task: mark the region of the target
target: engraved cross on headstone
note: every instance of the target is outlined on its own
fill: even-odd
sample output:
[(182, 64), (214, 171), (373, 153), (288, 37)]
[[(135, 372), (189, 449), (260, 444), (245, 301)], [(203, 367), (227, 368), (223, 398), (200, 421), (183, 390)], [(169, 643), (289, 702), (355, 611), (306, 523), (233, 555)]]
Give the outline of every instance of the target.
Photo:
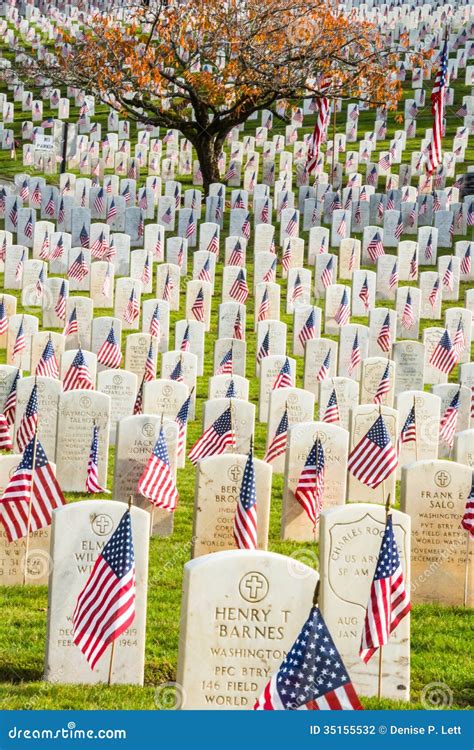
[(253, 575), (245, 582), (245, 587), (249, 592), (249, 598), (254, 601), (258, 596), (258, 592), (263, 588), (263, 584), (257, 575)]

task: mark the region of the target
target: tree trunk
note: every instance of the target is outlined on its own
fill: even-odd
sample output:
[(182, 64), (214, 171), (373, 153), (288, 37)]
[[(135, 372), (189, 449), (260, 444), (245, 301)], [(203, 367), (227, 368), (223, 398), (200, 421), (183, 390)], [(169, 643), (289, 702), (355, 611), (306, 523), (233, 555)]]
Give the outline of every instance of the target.
[(220, 182), (220, 176), (218, 166), (218, 160), (222, 145), (222, 137), (210, 135), (206, 132), (202, 132), (197, 136), (193, 144), (195, 147), (200, 164), (202, 175), (204, 192), (206, 196), (209, 194), (209, 188), (212, 183), (216, 182)]

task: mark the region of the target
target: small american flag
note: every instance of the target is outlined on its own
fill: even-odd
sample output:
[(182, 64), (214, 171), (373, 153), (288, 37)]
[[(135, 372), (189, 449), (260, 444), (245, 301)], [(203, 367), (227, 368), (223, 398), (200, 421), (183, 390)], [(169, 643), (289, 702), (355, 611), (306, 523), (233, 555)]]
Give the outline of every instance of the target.
[(262, 281), (269, 283), (274, 282), (276, 277), (276, 271), (277, 259), (275, 256), (269, 268), (265, 273), (263, 276)]
[(78, 597), (72, 620), (74, 643), (80, 648), (92, 670), (110, 643), (116, 639), (130, 627), (135, 617), (135, 562), (130, 511), (126, 510), (117, 528), (101, 552), (85, 585)]
[(178, 425), (178, 448), (177, 453), (179, 457), (184, 453), (186, 440), (186, 428), (188, 420), (192, 395), (192, 391), (185, 400), (179, 410), (176, 417), (176, 421)]
[(329, 349), (318, 372), (317, 377), (317, 382), (322, 382), (328, 377), (331, 357), (331, 349)]
[(84, 224), (81, 230), (79, 240), (80, 238), (80, 246), (86, 249), (89, 248), (89, 235), (85, 226)]
[(229, 296), (237, 301), (244, 305), (249, 295), (249, 291), (244, 270), (245, 269), (240, 269), (229, 291)]
[(352, 347), (351, 352), (349, 363), (348, 370), (349, 377), (351, 377), (356, 367), (360, 364), (361, 360), (361, 353), (360, 349), (358, 336), (358, 332), (356, 331)]
[(50, 255), (49, 260), (58, 260), (62, 258), (64, 254), (64, 242), (62, 234), (61, 234), (58, 239)]
[(191, 311), (195, 319), (201, 322), (204, 322), (204, 295), (202, 287), (201, 287), (198, 292), (191, 308)]
[(221, 454), (225, 452), (228, 447), (235, 447), (235, 437), (232, 422), (232, 413), (230, 405), (203, 433), (193, 446), (188, 455), (189, 460), (195, 465), (199, 460), (208, 456)]
[(207, 281), (211, 283), (212, 283), (210, 271), (210, 260), (209, 256), (208, 256), (198, 275), (198, 280), (203, 281)]
[(9, 324), (8, 318), (4, 301), (4, 297), (2, 297), (0, 303), (0, 335), (4, 335), (7, 332)]
[(460, 390), (459, 388), (441, 418), (439, 436), (440, 440), (446, 442), (450, 449), (453, 447), (460, 404)]
[(340, 326), (344, 326), (349, 322), (350, 316), (350, 312), (347, 291), (345, 288), (342, 295), (341, 301), (335, 313), (334, 318), (335, 322)]
[(288, 237), (296, 237), (298, 232), (298, 223), (297, 212), (295, 211), (289, 221), (286, 227), (285, 232)]
[(153, 339), (151, 339), (145, 363), (144, 374), (144, 378), (146, 382), (150, 382), (155, 379), (156, 369), (156, 364), (153, 353)]
[(307, 341), (316, 338), (317, 333), (315, 323), (315, 313), (313, 308), (308, 317), (299, 334), (299, 339), (302, 346), (304, 347)]
[(245, 218), (241, 228), (241, 235), (248, 240), (250, 237), (251, 230), (250, 215), (248, 212)]
[(384, 352), (390, 352), (392, 345), (392, 340), (390, 322), (390, 317), (389, 313), (387, 313), (378, 335), (377, 339), (377, 343), (380, 349)]
[(97, 353), (97, 361), (102, 365), (114, 369), (119, 368), (122, 360), (122, 353), (116, 338), (113, 326), (112, 325), (104, 342)]
[(210, 240), (207, 247), (207, 252), (212, 253), (216, 255), (218, 255), (219, 251), (219, 234), (217, 229), (216, 229), (213, 234), (213, 235)]
[(85, 260), (84, 254), (82, 250), (73, 262), (68, 269), (67, 274), (69, 279), (76, 279), (79, 283), (89, 274), (89, 268), (87, 263)]
[(98, 437), (99, 429), (97, 425), (93, 425), (93, 433), (89, 456), (87, 468), (87, 472), (85, 488), (86, 493), (91, 494), (107, 492), (107, 490), (100, 485), (98, 475)]
[(123, 320), (130, 325), (133, 325), (135, 321), (139, 316), (140, 310), (136, 295), (134, 286), (131, 291), (129, 299), (123, 313)]
[(190, 351), (189, 329), (189, 324), (187, 324), (184, 333), (181, 343), (180, 347), (180, 351), (184, 351), (185, 352)]
[(31, 211), (25, 224), (24, 231), (25, 236), (28, 238), (32, 238), (33, 234), (33, 219)]
[(276, 673), (272, 677), (254, 706), (254, 710), (363, 710), (344, 664), (318, 607), (313, 607), (298, 637)]
[(272, 387), (272, 390), (276, 390), (282, 388), (293, 387), (293, 381), (291, 373), (290, 363), (288, 357), (285, 357), (285, 360), (276, 378)]
[(346, 233), (347, 224), (346, 221), (345, 214), (344, 214), (336, 230), (337, 234), (342, 238), (344, 238)]
[(244, 340), (244, 330), (241, 319), (240, 308), (237, 312), (236, 317), (234, 322), (233, 333), (233, 338), (239, 340)]
[(182, 360), (181, 356), (180, 356), (169, 376), (169, 379), (173, 380), (177, 382), (184, 382), (184, 379), (182, 371)]
[(20, 378), (20, 371), (18, 368), (17, 370), (11, 386), (4, 405), (3, 410), (3, 414), (5, 415), (8, 425), (11, 426), (14, 424), (15, 420), (17, 397), (17, 385)]
[(404, 230), (403, 221), (400, 213), (398, 221), (395, 229), (394, 234), (397, 239), (400, 239), (402, 235)]
[(375, 263), (377, 258), (381, 256), (385, 255), (383, 244), (379, 232), (376, 232), (372, 239), (370, 241), (367, 246), (367, 251), (371, 260)]
[(15, 280), (17, 281), (21, 281), (23, 274), (24, 264), (26, 252), (27, 251), (23, 250), (15, 270)]
[(453, 291), (454, 287), (454, 277), (452, 269), (452, 260), (450, 260), (443, 276), (443, 287), (449, 291)]
[(64, 329), (63, 334), (66, 337), (75, 333), (78, 333), (78, 327), (77, 314), (76, 307), (74, 307), (71, 313), (68, 321)]
[(366, 485), (374, 489), (380, 485), (395, 469), (398, 463), (398, 458), (389, 436), (385, 423), (381, 413), (363, 438), (357, 443), (349, 454), (348, 463), (348, 469), (354, 477)]
[(232, 374), (233, 370), (233, 346), (226, 352), (216, 370), (216, 375)]
[(133, 415), (138, 415), (143, 413), (143, 393), (145, 381), (144, 377), (143, 377), (136, 395), (133, 410)]
[(160, 339), (160, 313), (159, 304), (157, 304), (154, 309), (150, 322), (149, 332), (153, 338)]
[(285, 409), (274, 436), (267, 449), (264, 459), (268, 464), (286, 451), (287, 436), (289, 425), (287, 408), (285, 406)]
[(330, 255), (328, 262), (322, 272), (321, 277), (321, 282), (325, 289), (332, 285), (333, 281), (334, 265), (334, 259), (332, 255)]
[(408, 590), (406, 586), (400, 560), (399, 550), (395, 539), (391, 514), (389, 514), (387, 520), (370, 592), (362, 634), (359, 654), (362, 660), (367, 663), (379, 647), (388, 643), (390, 635), (401, 621), (409, 612), (411, 607)]
[(174, 288), (174, 283), (171, 277), (169, 269), (165, 278), (162, 295), (162, 299), (169, 302), (171, 299), (171, 295)]
[(179, 497), (176, 484), (170, 464), (168, 451), (163, 428), (161, 425), (159, 435), (154, 447), (151, 455), (138, 482), (138, 492), (144, 497), (150, 500), (155, 507), (171, 512), (176, 509)]
[(57, 379), (59, 376), (59, 368), (51, 338), (51, 335), (48, 340), (36, 367), (35, 374), (37, 376), (46, 376)]
[(108, 252), (109, 248), (109, 244), (107, 240), (103, 231), (102, 230), (92, 244), (90, 249), (92, 257), (100, 259), (104, 258)]
[(336, 424), (340, 422), (340, 416), (336, 391), (334, 387), (330, 395), (322, 421), (325, 423), (336, 423)]
[(106, 218), (106, 223), (111, 223), (117, 215), (117, 209), (114, 198), (112, 197), (107, 211)]
[(105, 208), (104, 191), (102, 187), (98, 190), (93, 206), (96, 213), (101, 214), (104, 210)]
[(259, 307), (257, 317), (258, 322), (268, 319), (269, 315), (269, 300), (268, 289), (269, 288), (265, 287), (261, 301)]
[(257, 510), (256, 503), (257, 499), (256, 490), (256, 481), (252, 447), (251, 445), (248, 455), (244, 471), (234, 518), (233, 533), (236, 546), (239, 549), (257, 549)]
[(468, 531), (471, 538), (474, 536), (474, 473), (473, 476), (470, 492), (466, 502), (464, 513), (461, 522), (461, 526), (464, 530)]
[(38, 421), (38, 397), (37, 384), (35, 383), (30, 394), (25, 411), (21, 419), (17, 432), (16, 439), (19, 451), (21, 452), (25, 449), (27, 444), (34, 438), (37, 429)]
[(417, 252), (415, 249), (415, 251), (410, 262), (409, 271), (409, 280), (415, 280), (417, 279), (418, 271), (418, 265)]
[(410, 291), (408, 289), (404, 308), (402, 313), (401, 320), (402, 327), (406, 330), (410, 329), (414, 325), (415, 321), (411, 295)]
[(65, 504), (66, 502), (43, 448), (35, 434), (30, 442), (26, 445), (20, 462), (14, 471), (5, 489), (0, 502), (0, 521), (4, 527), (9, 542), (15, 541), (26, 536), (28, 531), (35, 532), (50, 525), (53, 510)]
[(370, 300), (368, 284), (368, 278), (366, 274), (359, 293), (359, 297), (362, 301), (364, 305), (365, 310), (369, 310), (368, 309), (370, 305)]
[(26, 349), (26, 338), (24, 332), (23, 320), (22, 320), (19, 327), (16, 337), (13, 349), (12, 356), (21, 355)]
[(400, 434), (400, 444), (411, 442), (416, 442), (417, 437), (416, 434), (416, 424), (415, 407), (413, 404), (406, 419)]
[(266, 333), (258, 350), (256, 359), (259, 364), (265, 357), (269, 356), (270, 348), (270, 327), (268, 327)]
[(467, 276), (471, 273), (471, 269), (472, 265), (471, 262), (471, 244), (469, 244), (461, 260), (460, 270), (463, 275)]
[(317, 437), (306, 459), (303, 469), (300, 474), (294, 494), (297, 501), (306, 513), (314, 529), (318, 523), (323, 503), (325, 467), (325, 462), (324, 451), (320, 439)]
[(81, 348), (79, 348), (75, 355), (69, 368), (64, 376), (63, 383), (63, 390), (65, 391), (79, 389), (94, 389), (94, 383), (92, 379), (91, 374)]
[(447, 329), (445, 329), (438, 343), (432, 353), (429, 362), (432, 366), (444, 373), (449, 375), (456, 363), (457, 359), (449, 333)]
[(390, 392), (390, 369), (388, 361), (385, 369), (376, 391), (374, 398), (374, 403), (378, 404), (382, 403), (386, 394)]

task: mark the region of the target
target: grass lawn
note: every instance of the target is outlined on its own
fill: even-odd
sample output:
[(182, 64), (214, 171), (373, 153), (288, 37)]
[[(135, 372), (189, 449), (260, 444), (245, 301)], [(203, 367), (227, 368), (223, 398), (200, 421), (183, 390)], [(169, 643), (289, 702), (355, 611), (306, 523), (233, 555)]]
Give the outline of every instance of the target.
[[(1, 589), (2, 601), (0, 624), (0, 708), (5, 709), (155, 709), (155, 688), (175, 679), (178, 650), (181, 588), (183, 566), (190, 556), (194, 486), (194, 470), (188, 461), (185, 469), (178, 471), (178, 485), (181, 501), (175, 515), (175, 526), (172, 538), (151, 539), (149, 578), (145, 678), (145, 687), (68, 686), (48, 684), (41, 681), (44, 661), (47, 601), (47, 587), (14, 587)], [(452, 692), (453, 707), (465, 708), (472, 702), (474, 690), (472, 667), (466, 654), (466, 646), (472, 630), (472, 614), (462, 608), (444, 608), (433, 605), (414, 606), (412, 617), (412, 700), (408, 704), (385, 700), (362, 699), (366, 708), (422, 708), (421, 696), (426, 684), (444, 682)], [(213, 329), (206, 335), (204, 376), (198, 378), (196, 420), (188, 426), (188, 447), (199, 437), (203, 402), (207, 398), (208, 380), (212, 373), (213, 349), (217, 331), (217, 311), (221, 293), (222, 267), (218, 266), (213, 304)], [(280, 541), (279, 537), (283, 478), (277, 475), (273, 479), (269, 550), (289, 555), (310, 545)], [(253, 300), (250, 296), (247, 305), (247, 376), (250, 381), (250, 401), (258, 403), (258, 380), (254, 377), (255, 339), (253, 332)], [(33, 171), (22, 167), (20, 146), (16, 161), (11, 161), (9, 152), (0, 152), (0, 179), (12, 179), (15, 173)], [(457, 126), (463, 123), (453, 114), (470, 89), (456, 82), (455, 106), (449, 109), (446, 143), (450, 145)], [(411, 141), (403, 155), (403, 162), (409, 161), (411, 152), (419, 147), (424, 128), (431, 126), (431, 116), (427, 105), (417, 119), (417, 138)], [(255, 450), (258, 457), (263, 456), (267, 426), (256, 423)], [(359, 137), (373, 128), (374, 113), (362, 112), (359, 121)], [(384, 151), (398, 126), (390, 114), (387, 140), (376, 144)], [(174, 332), (174, 322), (183, 316), (185, 285), (184, 279), (181, 288), (181, 313), (171, 313), (170, 332)], [(98, 105), (95, 119), (105, 127), (107, 108)], [(303, 357), (297, 357), (297, 385), (302, 385)], [(252, 280), (252, 255), (253, 241), (251, 237), (248, 254), (249, 284)], [(112, 487), (114, 452), (112, 447), (109, 458), (109, 487)], [(22, 116), (18, 110), (15, 114), (15, 136), (19, 138)], [(466, 164), (474, 162), (474, 148), (466, 150)], [(467, 285), (461, 284), (459, 304), (462, 306)], [(291, 331), (292, 319), (283, 312), (281, 317)], [(283, 132), (284, 125), (275, 119), (274, 132)], [(256, 124), (255, 120), (246, 124), (246, 132), (253, 132)], [(110, 310), (95, 310), (95, 316), (110, 315)], [(71, 120), (75, 121), (79, 115), (76, 107), (71, 109)], [(421, 328), (438, 324), (423, 319)], [(344, 114), (337, 117), (342, 131), (345, 121)], [(80, 495), (67, 495), (69, 502), (81, 499)], [(458, 379), (458, 368), (449, 377), (455, 383)], [(351, 322), (367, 323), (365, 319), (352, 318)], [(5, 351), (0, 351), (0, 362), (5, 362)], [(282, 307), (284, 311), (285, 287), (283, 282)], [(57, 184), (58, 177), (54, 176), (47, 180)], [(307, 614), (306, 610), (301, 613), (302, 624)], [(44, 118), (55, 113), (45, 110)], [(182, 182), (190, 187), (189, 177)], [(222, 237), (226, 237), (227, 222)], [(301, 234), (307, 242), (307, 232)], [(23, 310), (19, 299), (18, 311)], [(288, 335), (288, 352), (291, 346)]]

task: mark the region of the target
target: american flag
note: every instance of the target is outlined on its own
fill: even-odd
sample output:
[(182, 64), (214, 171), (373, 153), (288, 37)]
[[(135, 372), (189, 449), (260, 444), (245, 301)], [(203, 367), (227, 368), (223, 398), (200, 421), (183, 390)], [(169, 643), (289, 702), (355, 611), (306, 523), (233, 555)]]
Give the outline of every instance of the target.
[(59, 368), (51, 338), (51, 335), (48, 340), (36, 367), (35, 374), (37, 376), (46, 376), (57, 379), (59, 376)]
[(210, 271), (210, 257), (208, 256), (198, 275), (198, 280), (203, 281), (207, 281), (211, 283), (212, 283), (212, 281)]
[(153, 339), (151, 339), (145, 363), (144, 373), (144, 377), (146, 382), (150, 382), (155, 379), (156, 369), (156, 364), (153, 353)]
[(272, 390), (276, 390), (282, 388), (293, 387), (293, 382), (290, 365), (289, 358), (285, 356), (285, 360), (272, 386)]
[(10, 432), (8, 421), (3, 412), (0, 412), (0, 450), (5, 451), (9, 451), (13, 449), (13, 443), (12, 438)]
[(453, 341), (453, 349), (457, 359), (458, 359), (464, 350), (466, 345), (466, 342), (464, 332), (462, 317), (459, 320), (458, 324)]
[(383, 417), (380, 413), (376, 420), (362, 439), (357, 443), (349, 454), (348, 463), (348, 469), (354, 477), (366, 485), (374, 489), (380, 485), (396, 468), (398, 463), (397, 453), (390, 439)]
[(369, 596), (359, 653), (362, 660), (367, 663), (379, 647), (388, 643), (391, 634), (400, 622), (409, 612), (411, 608), (408, 589), (406, 585), (401, 565), (398, 547), (395, 539), (391, 514), (388, 514), (387, 520)]
[(250, 219), (250, 215), (248, 212), (245, 218), (241, 228), (241, 235), (248, 240), (250, 238), (251, 226)]
[(307, 457), (303, 468), (300, 475), (294, 492), (295, 498), (306, 513), (314, 529), (318, 523), (323, 503), (325, 468), (325, 462), (324, 451), (320, 439), (317, 437)]
[(27, 201), (29, 198), (30, 193), (29, 188), (28, 182), (25, 178), (22, 183), (20, 188), (19, 195), (22, 201)]
[(359, 297), (362, 301), (366, 310), (368, 310), (370, 304), (368, 282), (368, 278), (366, 273), (363, 283), (359, 292)]
[[(329, 98), (323, 95), (313, 100), (316, 114), (316, 120), (314, 128), (308, 148), (306, 167), (309, 174), (313, 172), (317, 166), (321, 145), (325, 137), (330, 115), (330, 105)], [(323, 84), (322, 91), (328, 87)]]
[(417, 252), (415, 249), (415, 251), (410, 262), (409, 271), (409, 280), (416, 280), (418, 273), (418, 267)]
[(285, 409), (274, 436), (267, 449), (264, 459), (268, 464), (286, 451), (287, 436), (289, 425), (287, 408), (285, 406)]
[(204, 322), (204, 295), (202, 287), (201, 287), (198, 292), (191, 308), (191, 311), (195, 319), (201, 322)]
[(97, 425), (93, 425), (93, 433), (89, 456), (88, 460), (86, 481), (85, 488), (86, 493), (91, 494), (106, 492), (108, 491), (100, 485), (98, 474), (98, 437), (99, 429)]
[(406, 330), (410, 329), (414, 325), (415, 321), (411, 295), (410, 290), (408, 290), (407, 293), (405, 304), (402, 314), (401, 321), (402, 327)]
[(347, 225), (346, 221), (345, 214), (344, 214), (338, 226), (336, 231), (338, 235), (342, 238), (344, 238), (346, 231)]
[(66, 337), (75, 333), (78, 333), (78, 329), (77, 312), (75, 306), (72, 311), (68, 321), (64, 329), (63, 334)]
[(259, 307), (257, 317), (258, 322), (266, 320), (269, 316), (269, 298), (268, 291), (267, 287), (265, 287), (261, 301)]
[[(383, 197), (381, 194), (377, 205), (377, 215), (379, 219), (382, 219), (384, 214), (385, 207), (384, 206)], [(388, 209), (388, 204), (387, 207)]]
[(395, 209), (395, 205), (394, 194), (391, 190), (387, 198), (387, 207), (386, 205), (387, 210), (393, 210)]
[(47, 230), (45, 231), (39, 256), (43, 260), (50, 260), (50, 243), (49, 234)]
[(348, 371), (349, 377), (351, 377), (356, 367), (360, 364), (361, 360), (361, 353), (360, 349), (358, 336), (358, 332), (356, 331), (352, 346), (350, 358), (349, 362)]
[(218, 255), (219, 251), (219, 234), (217, 229), (216, 229), (213, 234), (208, 244), (207, 248), (207, 252), (212, 253)]
[(300, 274), (301, 273), (297, 272), (292, 292), (291, 299), (292, 303), (296, 303), (299, 298), (303, 296), (304, 292)]
[(177, 382), (184, 382), (184, 379), (182, 371), (182, 357), (180, 356), (175, 365), (168, 378)]
[(439, 436), (440, 440), (446, 442), (450, 449), (453, 447), (460, 404), (460, 388), (459, 388), (441, 418)]
[(15, 376), (13, 380), (3, 408), (3, 414), (5, 415), (8, 425), (11, 426), (14, 424), (15, 420), (17, 397), (17, 385), (20, 378), (20, 371), (21, 370), (17, 369)]
[(334, 258), (331, 254), (327, 263), (321, 274), (321, 282), (325, 289), (332, 285), (333, 281), (334, 263)]
[(414, 404), (411, 408), (409, 413), (402, 428), (400, 435), (400, 444), (411, 442), (416, 442), (417, 437), (416, 434), (416, 421), (415, 408)]
[(337, 395), (334, 387), (330, 395), (322, 421), (325, 423), (339, 423), (340, 419), (339, 407), (338, 406)]
[(381, 256), (385, 255), (383, 244), (379, 232), (376, 232), (373, 237), (370, 241), (367, 246), (367, 251), (371, 260), (375, 263), (377, 258)]
[(2, 297), (0, 301), (0, 335), (4, 335), (7, 332), (9, 324), (8, 318), (4, 301), (4, 297)]
[(117, 215), (117, 209), (114, 198), (112, 196), (112, 198), (109, 205), (106, 216), (106, 223), (111, 223)]
[(256, 357), (257, 363), (260, 363), (265, 357), (269, 356), (270, 346), (270, 327), (268, 327), (265, 335), (259, 348), (257, 352), (257, 356)]
[(24, 333), (24, 329), (23, 320), (22, 320), (18, 329), (12, 353), (12, 356), (21, 355), (26, 349), (26, 338)]
[(157, 304), (154, 309), (150, 322), (149, 332), (153, 338), (160, 339), (160, 313), (159, 304)]
[(187, 324), (184, 333), (181, 343), (180, 348), (181, 351), (190, 351), (189, 330), (189, 324)]
[(284, 245), (282, 259), (282, 265), (285, 271), (287, 271), (290, 269), (292, 261), (292, 247), (289, 238), (286, 238)]
[(432, 366), (444, 373), (449, 375), (456, 363), (457, 359), (449, 333), (447, 329), (445, 329), (438, 343), (432, 353), (429, 362)]
[(74, 643), (80, 648), (92, 670), (110, 643), (115, 640), (131, 626), (135, 617), (135, 562), (130, 511), (126, 510), (117, 528), (101, 552), (85, 585), (78, 597), (72, 620)]
[(196, 223), (195, 221), (193, 212), (191, 212), (186, 228), (185, 235), (186, 239), (188, 239), (192, 238), (196, 231)]
[(296, 237), (298, 232), (298, 223), (297, 212), (295, 211), (290, 219), (287, 224), (285, 231), (288, 237)]
[(112, 325), (104, 342), (97, 353), (97, 361), (102, 365), (114, 369), (119, 368), (122, 360), (122, 354), (119, 343), (117, 341), (114, 330), (113, 325)]
[(50, 255), (49, 260), (57, 260), (61, 259), (64, 253), (64, 242), (62, 234), (61, 234), (58, 239)]
[(192, 391), (185, 400), (179, 410), (176, 417), (176, 421), (178, 425), (178, 448), (177, 453), (179, 457), (184, 453), (186, 438), (186, 427), (187, 425), (192, 395)]
[(343, 662), (318, 607), (313, 607), (298, 637), (276, 673), (272, 677), (254, 706), (254, 710), (363, 710)]
[(173, 213), (172, 209), (169, 205), (168, 207), (165, 211), (161, 217), (161, 222), (167, 225), (169, 225), (172, 221), (173, 217)]
[(29, 216), (25, 224), (24, 231), (25, 236), (28, 238), (32, 238), (33, 234), (33, 219), (32, 212), (30, 212)]
[(11, 477), (0, 501), (0, 521), (4, 527), (9, 542), (15, 541), (26, 536), (30, 532), (35, 532), (50, 525), (53, 510), (65, 504), (66, 502), (43, 448), (35, 433), (31, 440), (25, 447), (21, 460)]
[(138, 482), (138, 492), (144, 497), (150, 500), (155, 507), (171, 512), (176, 509), (179, 497), (178, 492), (170, 463), (163, 427), (161, 425), (159, 435), (148, 461)]
[(397, 239), (400, 239), (404, 231), (403, 220), (400, 211), (398, 221), (395, 229), (394, 234)]
[(390, 369), (388, 361), (385, 368), (385, 369), (376, 391), (374, 398), (374, 403), (381, 404), (383, 400), (385, 395), (390, 392)]
[(470, 492), (466, 502), (464, 513), (461, 522), (461, 526), (464, 530), (468, 531), (471, 538), (474, 536), (474, 473), (473, 476)]
[(256, 503), (257, 499), (256, 490), (256, 481), (252, 447), (251, 445), (248, 455), (243, 475), (234, 518), (233, 533), (236, 546), (239, 549), (257, 549), (257, 510)]
[(247, 285), (245, 273), (243, 269), (240, 269), (229, 291), (229, 296), (237, 301), (244, 305), (249, 295), (249, 290)]
[(22, 278), (23, 274), (24, 264), (26, 252), (27, 251), (23, 250), (15, 270), (15, 280), (19, 282)]
[(244, 340), (244, 334), (245, 334), (241, 319), (241, 314), (240, 309), (238, 309), (234, 323), (233, 332), (233, 338), (239, 340)]
[(329, 373), (330, 362), (331, 356), (331, 349), (329, 349), (318, 372), (317, 377), (317, 382), (321, 382), (327, 378)]
[(19, 451), (22, 452), (26, 446), (33, 438), (36, 432), (38, 423), (38, 397), (37, 384), (35, 383), (30, 394), (27, 405), (17, 430), (16, 439)]
[(216, 375), (228, 374), (232, 374), (233, 370), (233, 348), (232, 346), (225, 354), (216, 370)]
[(77, 257), (73, 262), (68, 269), (67, 274), (69, 279), (76, 279), (79, 283), (86, 277), (89, 272), (88, 264), (85, 260), (84, 253), (81, 251)]
[(462, 274), (466, 276), (470, 275), (471, 271), (471, 244), (469, 244), (461, 260), (460, 266), (460, 270)]
[(96, 213), (101, 214), (104, 210), (105, 208), (104, 191), (102, 187), (98, 190), (93, 206)]
[(109, 244), (107, 240), (103, 231), (102, 230), (92, 244), (90, 249), (92, 257), (102, 259), (106, 255), (109, 249)]
[(441, 54), (439, 68), (435, 80), (431, 95), (431, 106), (433, 118), (432, 138), (428, 152), (427, 173), (431, 175), (442, 162), (442, 141), (445, 98), (445, 92), (448, 81), (448, 44), (446, 38)]
[(143, 377), (136, 395), (133, 410), (133, 415), (138, 415), (143, 413), (143, 393), (145, 381), (144, 377)]
[(349, 322), (350, 316), (350, 312), (347, 291), (345, 287), (342, 296), (341, 301), (335, 313), (334, 318), (335, 322), (340, 326), (344, 326)]
[(14, 203), (13, 203), (9, 213), (9, 218), (12, 225), (16, 230), (18, 218), (18, 201), (15, 199)]
[(467, 220), (467, 226), (474, 226), (474, 202), (470, 202), (467, 211), (467, 217), (466, 222)]
[(80, 246), (86, 249), (89, 248), (89, 235), (85, 226), (84, 224), (81, 230), (79, 240), (80, 238)]
[(136, 295), (135, 288), (133, 287), (128, 301), (123, 313), (123, 320), (127, 323), (131, 325), (136, 321), (139, 316), (140, 310)]
[(429, 296), (428, 300), (432, 307), (434, 309), (437, 303), (439, 296), (439, 276), (435, 281)]
[(199, 460), (212, 455), (217, 455), (225, 452), (228, 447), (235, 447), (235, 437), (232, 422), (232, 411), (230, 405), (203, 433), (193, 446), (188, 455), (189, 460), (195, 465)]
[(392, 339), (390, 323), (390, 316), (388, 312), (380, 329), (377, 339), (377, 343), (380, 349), (384, 352), (390, 352), (392, 345)]
[(275, 256), (274, 258), (268, 270), (267, 270), (263, 276), (262, 281), (267, 282), (265, 283), (270, 283), (275, 281), (276, 273), (276, 269), (277, 259)]
[(94, 389), (94, 383), (82, 350), (79, 348), (74, 357), (69, 368), (64, 375), (63, 384), (63, 390), (65, 391), (77, 389)]
[(238, 239), (232, 251), (227, 264), (229, 266), (241, 266), (245, 265), (245, 258), (240, 241)]
[(312, 339), (316, 338), (315, 314), (313, 309), (309, 314), (304, 325), (299, 333), (298, 337), (303, 347), (305, 346), (306, 342)]
[(453, 291), (454, 287), (454, 277), (452, 269), (452, 260), (450, 260), (443, 276), (443, 287), (449, 290), (449, 291)]
[(59, 204), (58, 217), (58, 225), (63, 223), (65, 219), (65, 212), (64, 201), (62, 196)]

